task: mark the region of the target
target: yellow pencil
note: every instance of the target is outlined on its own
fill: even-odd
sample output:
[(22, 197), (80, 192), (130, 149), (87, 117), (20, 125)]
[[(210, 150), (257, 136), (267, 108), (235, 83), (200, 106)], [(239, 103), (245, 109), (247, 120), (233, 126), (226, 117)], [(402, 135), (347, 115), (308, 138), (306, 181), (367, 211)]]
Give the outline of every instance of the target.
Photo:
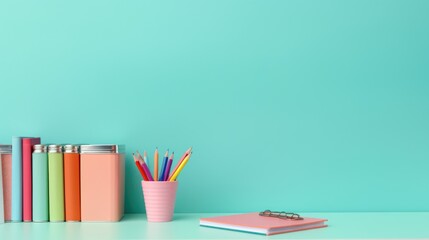
[(156, 148), (154, 155), (154, 181), (158, 181), (158, 157), (159, 157), (158, 153), (158, 149)]
[(188, 154), (180, 165), (175, 173), (171, 176), (170, 181), (175, 181), (182, 170), (187, 163), (190, 158), (190, 157), (192, 153), (189, 153), (189, 156)]

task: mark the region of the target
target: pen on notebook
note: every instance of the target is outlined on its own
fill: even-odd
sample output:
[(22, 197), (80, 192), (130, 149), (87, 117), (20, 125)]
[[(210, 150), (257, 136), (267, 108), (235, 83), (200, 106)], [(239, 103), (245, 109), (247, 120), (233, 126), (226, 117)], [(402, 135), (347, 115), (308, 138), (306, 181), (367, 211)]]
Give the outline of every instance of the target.
[(171, 180), (171, 182), (176, 180), (178, 176), (183, 169), (184, 167), (187, 163), (190, 158), (192, 153), (189, 153), (185, 158), (178, 168), (176, 172), (173, 174), (169, 180), (170, 182)]
[(154, 179), (151, 174), (149, 169), (143, 159), (139, 152), (137, 150), (137, 156), (139, 160), (140, 158), (140, 164), (147, 177), (149, 181), (154, 181)]
[(158, 181), (158, 156), (159, 158), (158, 152), (158, 148), (156, 148), (154, 155), (154, 181)]
[(148, 179), (142, 167), (141, 166), (139, 161), (134, 154), (133, 152), (133, 156), (135, 164), (140, 173), (142, 177), (145, 181), (148, 181)]
[(177, 171), (181, 164), (189, 153), (191, 152), (192, 148), (191, 146), (182, 156), (174, 169), (168, 179), (169, 181), (171, 177), (176, 171)]
[(170, 157), (167, 163), (166, 169), (164, 174), (164, 178), (163, 181), (167, 181), (169, 177), (170, 171), (174, 156), (174, 152), (173, 152)]
[(169, 152), (168, 148), (164, 156), (161, 169), (160, 170), (160, 175), (158, 180), (160, 181), (164, 181), (164, 176), (167, 163), (168, 159), (168, 150)]

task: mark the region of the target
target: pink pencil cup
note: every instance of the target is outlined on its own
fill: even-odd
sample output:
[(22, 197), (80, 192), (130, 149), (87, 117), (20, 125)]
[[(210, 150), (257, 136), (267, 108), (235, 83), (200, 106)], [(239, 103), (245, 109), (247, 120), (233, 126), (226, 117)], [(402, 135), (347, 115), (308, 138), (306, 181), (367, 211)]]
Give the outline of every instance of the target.
[(172, 182), (168, 181), (142, 181), (142, 187), (146, 210), (147, 220), (150, 222), (166, 222), (171, 221), (173, 217), (176, 195), (178, 183), (177, 181)]

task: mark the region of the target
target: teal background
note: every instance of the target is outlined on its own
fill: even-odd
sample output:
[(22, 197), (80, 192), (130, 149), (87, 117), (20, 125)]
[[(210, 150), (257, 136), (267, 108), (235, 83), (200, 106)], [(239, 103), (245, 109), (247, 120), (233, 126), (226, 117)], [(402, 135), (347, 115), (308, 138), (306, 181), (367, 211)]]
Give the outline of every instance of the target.
[(126, 212), (143, 212), (144, 208), (139, 176), (129, 155), (136, 149), (153, 151), (157, 145), (162, 153), (167, 147), (180, 155), (190, 146), (194, 146), (194, 155), (181, 176), (176, 208), (176, 212), (242, 212), (268, 209), (299, 211), (429, 211), (429, 160), (428, 136), (429, 132), (429, 1), (329, 1), (256, 1), (250, 0), (216, 1), (80, 1), (69, 2), (47, 1), (0, 1), (0, 97), (1, 106), (0, 129), (0, 142), (9, 144), (12, 135), (38, 135), (46, 143), (123, 143), (127, 145)]

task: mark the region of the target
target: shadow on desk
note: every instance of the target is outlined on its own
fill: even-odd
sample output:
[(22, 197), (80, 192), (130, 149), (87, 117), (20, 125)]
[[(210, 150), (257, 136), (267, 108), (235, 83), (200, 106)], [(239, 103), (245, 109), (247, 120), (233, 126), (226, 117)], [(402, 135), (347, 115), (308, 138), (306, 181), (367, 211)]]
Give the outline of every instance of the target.
[[(122, 218), (121, 222), (126, 221), (143, 221), (141, 220), (147, 221), (146, 215), (144, 214), (127, 214)], [(184, 215), (178, 214), (173, 217), (173, 221), (169, 222), (160, 222), (156, 224), (170, 223), (175, 221), (179, 221), (184, 220), (194, 219), (196, 217), (189, 215)]]

